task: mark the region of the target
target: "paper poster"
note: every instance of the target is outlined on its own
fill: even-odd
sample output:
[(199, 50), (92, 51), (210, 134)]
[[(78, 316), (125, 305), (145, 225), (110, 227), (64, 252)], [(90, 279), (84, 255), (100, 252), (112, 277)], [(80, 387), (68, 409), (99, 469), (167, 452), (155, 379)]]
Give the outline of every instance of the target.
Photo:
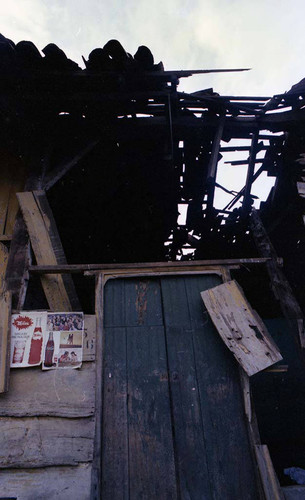
[(79, 312), (74, 313), (47, 313), (47, 330), (44, 338), (43, 353), (43, 370), (55, 369), (78, 368), (82, 365), (82, 361), (83, 339), (84, 321), (83, 313)]
[(47, 318), (45, 312), (35, 311), (29, 312), (25, 311), (18, 314), (12, 314), (11, 331), (11, 367), (14, 368), (34, 366), (37, 366), (41, 364), (44, 332), (46, 331), (46, 322)]

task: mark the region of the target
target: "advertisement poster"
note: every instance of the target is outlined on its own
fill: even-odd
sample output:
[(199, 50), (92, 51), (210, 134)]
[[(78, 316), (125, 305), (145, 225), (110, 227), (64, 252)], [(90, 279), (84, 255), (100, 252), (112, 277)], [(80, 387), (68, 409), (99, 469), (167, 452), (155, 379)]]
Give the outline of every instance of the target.
[(43, 362), (42, 366), (43, 370), (74, 368), (80, 368), (82, 363), (83, 338), (84, 324), (84, 320), (83, 313), (70, 313), (47, 313), (47, 319), (46, 334), (44, 338), (43, 353)]
[(29, 312), (25, 311), (18, 314), (12, 314), (11, 333), (11, 367), (14, 368), (36, 366), (40, 365), (42, 360), (42, 351), (43, 347), (44, 333), (46, 330), (46, 322), (47, 318), (45, 312), (33, 311)]

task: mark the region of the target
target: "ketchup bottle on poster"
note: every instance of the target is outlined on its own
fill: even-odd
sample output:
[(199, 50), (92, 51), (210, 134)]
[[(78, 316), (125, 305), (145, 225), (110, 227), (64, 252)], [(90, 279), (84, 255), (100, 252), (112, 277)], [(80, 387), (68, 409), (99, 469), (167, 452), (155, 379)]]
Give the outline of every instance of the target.
[(29, 356), (28, 363), (31, 364), (39, 364), (41, 360), (41, 354), (43, 339), (41, 325), (41, 316), (40, 318), (36, 318), (36, 321), (34, 330), (33, 335), (31, 341)]
[(53, 332), (49, 332), (49, 338), (46, 345), (45, 354), (44, 366), (48, 367), (52, 367), (53, 365), (54, 344), (53, 336)]

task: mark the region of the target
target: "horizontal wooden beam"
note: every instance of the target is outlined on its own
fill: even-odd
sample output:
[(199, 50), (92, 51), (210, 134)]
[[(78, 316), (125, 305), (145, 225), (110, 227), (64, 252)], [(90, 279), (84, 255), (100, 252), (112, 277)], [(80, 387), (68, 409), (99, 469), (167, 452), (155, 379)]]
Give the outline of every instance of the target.
[[(195, 267), (220, 266), (251, 265), (255, 265), (264, 264), (272, 258), (258, 258), (225, 259), (213, 260), (208, 260), (165, 262), (134, 263), (104, 264), (88, 264), (54, 265), (33, 265), (29, 266), (29, 272), (35, 274), (43, 274), (78, 273), (89, 271), (100, 271), (119, 270), (126, 269), (131, 270), (135, 269), (172, 268), (187, 267), (191, 269)], [(278, 258), (278, 264), (282, 266), (282, 259)]]

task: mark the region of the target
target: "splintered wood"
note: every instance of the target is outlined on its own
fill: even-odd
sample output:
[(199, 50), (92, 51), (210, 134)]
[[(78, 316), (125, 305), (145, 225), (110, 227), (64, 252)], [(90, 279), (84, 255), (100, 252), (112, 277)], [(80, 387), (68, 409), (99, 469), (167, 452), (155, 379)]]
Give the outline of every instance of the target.
[(257, 314), (251, 307), (244, 296), (242, 290), (234, 279), (209, 290), (201, 292), (201, 296), (215, 326), (222, 339), (246, 372), (250, 376), (268, 367), (281, 360), (282, 357), (276, 345), (267, 331), (262, 321)]

